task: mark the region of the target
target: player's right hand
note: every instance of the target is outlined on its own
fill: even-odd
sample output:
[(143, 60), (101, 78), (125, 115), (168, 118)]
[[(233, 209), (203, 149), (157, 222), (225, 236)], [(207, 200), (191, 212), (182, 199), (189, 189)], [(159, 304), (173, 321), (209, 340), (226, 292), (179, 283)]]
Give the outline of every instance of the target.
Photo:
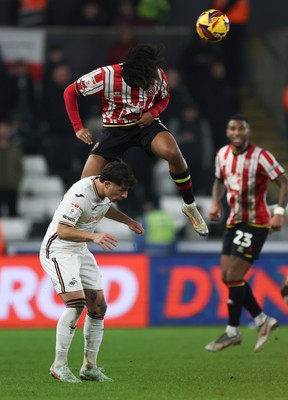
[(209, 212), (209, 216), (211, 221), (220, 221), (222, 217), (222, 209), (220, 205), (218, 204), (213, 204)]
[(89, 129), (83, 128), (79, 130), (76, 133), (77, 138), (81, 140), (85, 143), (89, 145), (93, 144), (93, 136)]

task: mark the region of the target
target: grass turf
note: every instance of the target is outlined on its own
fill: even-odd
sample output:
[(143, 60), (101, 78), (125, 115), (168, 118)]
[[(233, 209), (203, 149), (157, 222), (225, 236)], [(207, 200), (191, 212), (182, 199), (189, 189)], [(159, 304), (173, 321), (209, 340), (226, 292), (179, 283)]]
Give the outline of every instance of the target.
[[(106, 329), (99, 357), (99, 366), (105, 366), (106, 374), (114, 379), (114, 382), (84, 382), (80, 384), (68, 384), (53, 380), (47, 373), (54, 356), (55, 330), (0, 330), (0, 337), (0, 396), (2, 400), (18, 399), (22, 400), (41, 399), (60, 400), (85, 399), (93, 397), (102, 400), (193, 400), (236, 400), (240, 399), (251, 400), (283, 400), (288, 398), (287, 380), (288, 364), (287, 328), (283, 327), (272, 333), (271, 338), (262, 352), (253, 353), (257, 332), (246, 328), (241, 329), (243, 340), (241, 346), (234, 346), (218, 353), (212, 353), (204, 350), (204, 345), (219, 336), (223, 331), (222, 327), (204, 328), (198, 327), (176, 328), (121, 329)], [(82, 361), (83, 338), (80, 328), (74, 338), (70, 352), (69, 361), (71, 370), (77, 375)]]

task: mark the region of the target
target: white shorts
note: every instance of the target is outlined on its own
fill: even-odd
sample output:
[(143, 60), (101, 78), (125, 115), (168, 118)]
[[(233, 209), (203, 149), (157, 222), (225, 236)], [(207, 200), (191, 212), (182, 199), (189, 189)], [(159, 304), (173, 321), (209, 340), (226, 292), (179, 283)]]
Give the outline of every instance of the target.
[(43, 268), (50, 277), (57, 294), (68, 292), (73, 292), (85, 289), (103, 290), (103, 286), (102, 275), (94, 257), (88, 249), (78, 254), (66, 253), (54, 256), (47, 260), (45, 251), (40, 251), (40, 260)]

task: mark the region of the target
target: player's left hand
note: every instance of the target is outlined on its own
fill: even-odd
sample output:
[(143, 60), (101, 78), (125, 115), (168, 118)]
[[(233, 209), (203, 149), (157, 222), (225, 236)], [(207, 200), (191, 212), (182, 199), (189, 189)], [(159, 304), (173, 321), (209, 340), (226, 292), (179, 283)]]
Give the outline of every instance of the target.
[(154, 118), (150, 112), (149, 111), (144, 113), (143, 113), (140, 119), (136, 121), (136, 123), (140, 128), (144, 128), (152, 124)]
[(134, 220), (133, 220), (128, 224), (127, 224), (130, 230), (134, 231), (135, 233), (139, 235), (143, 235), (144, 234), (144, 230), (141, 224), (138, 222)]
[(270, 232), (276, 231), (280, 231), (282, 229), (284, 222), (284, 215), (276, 214), (271, 218), (270, 223)]

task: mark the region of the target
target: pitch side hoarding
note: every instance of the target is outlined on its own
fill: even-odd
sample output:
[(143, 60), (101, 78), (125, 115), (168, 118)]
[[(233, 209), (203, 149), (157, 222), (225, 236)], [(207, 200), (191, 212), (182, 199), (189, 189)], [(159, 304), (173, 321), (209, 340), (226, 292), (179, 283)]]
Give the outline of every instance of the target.
[[(227, 304), (228, 296), (228, 290), (221, 280), (221, 269), (219, 265), (219, 254), (179, 255), (170, 257), (151, 257), (150, 272), (150, 325), (189, 325), (226, 324), (228, 316)], [(280, 287), (285, 277), (288, 273), (288, 261), (287, 254), (263, 254), (261, 260), (257, 260), (247, 276), (250, 284), (259, 303), (264, 309), (266, 313), (277, 318), (281, 324), (287, 324), (288, 318), (288, 307), (280, 295)], [(244, 310), (242, 314), (242, 323), (248, 323), (251, 319)]]
[[(200, 325), (227, 324), (227, 289), (221, 281), (221, 272), (219, 264), (219, 254), (207, 253), (181, 255), (177, 254), (167, 257), (156, 256), (150, 257), (143, 254), (96, 254), (97, 261), (102, 271), (108, 308), (104, 324), (108, 327), (144, 327), (150, 325)], [(0, 327), (12, 328), (39, 327), (55, 327), (58, 319), (64, 307), (55, 292), (49, 278), (41, 268), (38, 256), (34, 255), (4, 256), (0, 258)], [(284, 277), (288, 274), (288, 258), (286, 254), (265, 254), (256, 262), (247, 278), (260, 304), (268, 314), (277, 318), (281, 324), (287, 324), (288, 308), (281, 296), (279, 290)], [(248, 323), (251, 319), (243, 310), (241, 323)], [(84, 323), (82, 317), (80, 324)]]
[[(24, 256), (0, 257), (0, 327), (14, 328), (19, 327), (54, 327), (64, 308), (63, 304), (55, 292), (50, 279), (41, 268), (38, 255)], [(97, 260), (102, 272), (106, 299), (109, 305), (105, 321), (105, 326), (143, 327), (148, 325), (149, 319), (149, 258), (144, 255), (97, 255)], [(83, 323), (83, 316), (79, 324)]]

